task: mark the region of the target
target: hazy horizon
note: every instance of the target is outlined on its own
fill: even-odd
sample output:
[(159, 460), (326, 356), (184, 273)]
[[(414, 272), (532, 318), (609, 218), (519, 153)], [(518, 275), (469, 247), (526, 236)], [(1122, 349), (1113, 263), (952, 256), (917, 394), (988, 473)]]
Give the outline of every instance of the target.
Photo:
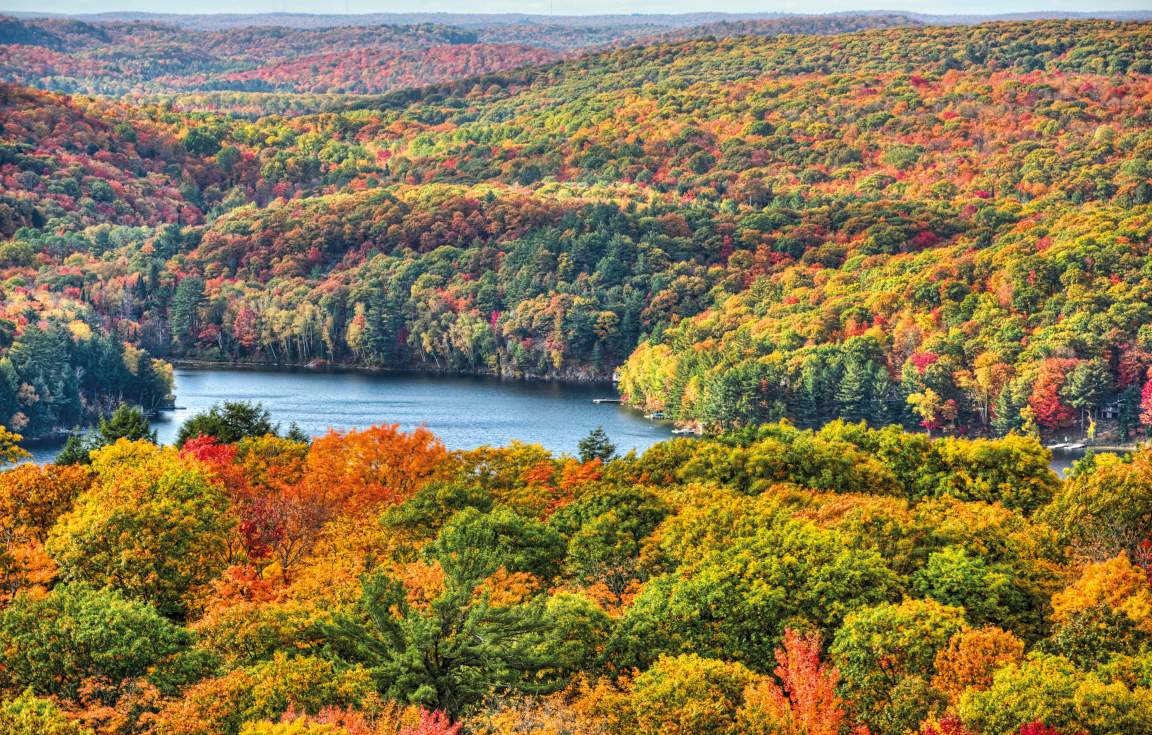
[(933, 3), (892, 0), (866, 6), (847, 0), (785, 0), (766, 4), (752, 0), (727, 0), (723, 2), (701, 3), (690, 0), (642, 0), (624, 3), (613, 0), (497, 0), (482, 3), (466, 0), (427, 0), (415, 8), (409, 3), (362, 0), (251, 0), (240, 4), (230, 0), (192, 0), (175, 11), (169, 4), (153, 0), (74, 0), (46, 4), (40, 0), (9, 0), (0, 7), (0, 12), (77, 15), (112, 13), (152, 13), (177, 15), (216, 14), (236, 15), (282, 13), (320, 15), (427, 14), (441, 13), (486, 15), (499, 14), (554, 15), (560, 16), (719, 13), (741, 14), (764, 13), (812, 14), (893, 11), (939, 15), (997, 15), (1027, 13), (1079, 13), (1098, 14), (1152, 11), (1152, 4), (1144, 0), (1117, 0), (1102, 8), (1079, 2), (1031, 2), (983, 0)]

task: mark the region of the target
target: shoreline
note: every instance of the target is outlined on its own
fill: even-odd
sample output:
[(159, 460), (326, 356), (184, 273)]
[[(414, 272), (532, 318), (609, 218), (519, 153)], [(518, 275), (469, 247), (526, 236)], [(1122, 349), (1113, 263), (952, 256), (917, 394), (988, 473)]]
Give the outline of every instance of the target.
[(547, 383), (569, 383), (589, 385), (615, 385), (610, 375), (591, 375), (579, 373), (552, 375), (506, 373), (489, 370), (459, 370), (431, 367), (391, 367), (322, 362), (296, 363), (240, 362), (181, 358), (167, 360), (174, 368), (193, 370), (231, 370), (261, 372), (356, 373), (370, 375), (402, 374), (441, 377), (477, 377), (508, 381), (523, 381)]
[[(619, 447), (640, 452), (671, 437), (669, 427), (644, 420), (636, 411), (593, 404), (594, 399), (616, 395), (609, 385), (553, 381), (503, 380), (490, 376), (447, 376), (406, 371), (362, 371), (370, 374), (318, 366), (269, 369), (264, 365), (248, 365), (238, 370), (201, 362), (188, 362), (175, 372), (176, 412), (163, 412), (149, 422), (160, 444), (172, 444), (183, 422), (223, 400), (260, 400), (284, 431), (295, 421), (312, 438), (332, 431), (362, 430), (370, 426), (401, 424), (406, 432), (424, 424), (443, 437), (448, 448), (464, 450), (482, 446), (507, 446), (514, 442), (539, 443), (557, 454), (576, 452), (579, 442), (598, 426), (604, 426)], [(39, 464), (52, 463), (67, 437), (49, 434), (42, 441), (22, 440), (21, 445), (33, 455), (32, 461)]]
[[(438, 379), (473, 378), (511, 383), (564, 384), (611, 387), (613, 393), (618, 393), (615, 382), (608, 376), (583, 373), (554, 375), (524, 374), (511, 374), (488, 370), (459, 370), (431, 367), (388, 367), (314, 361), (307, 363), (272, 363), (260, 361), (225, 361), (181, 358), (167, 360), (174, 368), (193, 371), (229, 371), (261, 373), (342, 374), (413, 376)], [(1072, 448), (1056, 445), (1041, 444), (1053, 458), (1081, 457), (1090, 452), (1126, 454), (1136, 451), (1144, 442), (1138, 441), (1124, 442), (1111, 441)], [(63, 444), (71, 435), (83, 435), (94, 426), (95, 422), (78, 427), (58, 427), (44, 435), (23, 437), (19, 445), (30, 448), (44, 445)], [(642, 411), (639, 407), (620, 400), (621, 405), (634, 411)]]
[(1133, 443), (1116, 443), (1093, 445), (1090, 444), (1079, 448), (1070, 450), (1066, 448), (1045, 446), (1050, 452), (1055, 453), (1077, 452), (1082, 454), (1090, 450), (1095, 451), (1100, 451), (1112, 453), (1128, 453), (1133, 452), (1139, 449), (1141, 443), (1137, 442)]
[[(521, 382), (544, 384), (569, 384), (587, 386), (606, 386), (615, 392), (615, 384), (610, 377), (565, 375), (517, 375), (501, 374), (489, 371), (465, 371), (430, 368), (405, 368), (366, 366), (342, 363), (308, 363), (226, 362), (210, 360), (184, 359), (168, 359), (174, 369), (197, 371), (223, 371), (283, 373), (324, 374), (396, 375), (419, 376), (434, 378), (476, 378), (510, 383)], [(19, 446), (26, 448), (48, 445), (63, 444), (72, 435), (84, 435), (96, 425), (97, 419), (89, 423), (71, 427), (56, 427), (45, 434), (33, 436), (23, 434)], [(160, 411), (170, 411), (178, 407), (179, 395), (174, 406)]]

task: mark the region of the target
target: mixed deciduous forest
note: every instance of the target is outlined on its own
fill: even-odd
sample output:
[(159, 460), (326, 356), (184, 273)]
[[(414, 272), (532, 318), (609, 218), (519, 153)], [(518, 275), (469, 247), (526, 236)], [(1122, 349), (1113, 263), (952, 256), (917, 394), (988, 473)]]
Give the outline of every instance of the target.
[[(1053, 19), (971, 24), (897, 15), (721, 18), (707, 15), (539, 23), (516, 18), (362, 25), (297, 18), (285, 28), (218, 18), (0, 19), (0, 423), (0, 538), (0, 733), (31, 735), (1152, 735), (1152, 449), (1088, 455), (1059, 477), (1042, 442), (1072, 434), (1126, 441), (1147, 436), (1152, 416), (1152, 24), (1137, 21)], [(310, 438), (252, 403), (226, 402), (183, 423), (174, 446), (158, 446), (147, 415), (172, 401), (174, 361), (228, 364), (346, 366), (589, 381), (616, 378), (625, 402), (703, 434), (620, 456), (603, 430), (590, 433), (572, 457), (527, 444), (454, 451), (429, 431), (389, 425)], [(50, 465), (27, 464), (19, 440), (88, 424)]]
[(1152, 589), (1148, 579), (1152, 453), (1089, 457), (1060, 481), (1036, 438), (930, 439), (924, 435), (835, 421), (816, 432), (776, 423), (708, 439), (676, 439), (622, 458), (595, 432), (580, 444), (580, 457), (557, 457), (529, 444), (451, 453), (426, 429), (406, 434), (389, 425), (307, 441), (283, 434), (257, 406), (230, 403), (190, 421), (177, 448), (150, 444), (142, 416), (121, 412), (63, 464), (19, 466), (0, 473), (0, 643), (0, 725), (9, 734), (301, 735), (616, 734), (1128, 735), (1152, 732)]
[[(1040, 21), (868, 30), (838, 35), (708, 38), (640, 45), (372, 97), (309, 95), (214, 92), (125, 102), (6, 86), (0, 157), (0, 259), (11, 290), (34, 302), (77, 302), (95, 329), (158, 357), (291, 364), (324, 363), (586, 379), (618, 375), (632, 403), (711, 430), (786, 418), (812, 427), (836, 417), (960, 432), (1085, 431), (1103, 419), (1121, 438), (1139, 432), (1152, 414), (1145, 258), (1152, 226), (1151, 35), (1148, 23)], [(246, 29), (220, 30), (222, 47), (260, 48), (266, 58), (315, 51), (336, 38), (474, 39), (443, 28), (424, 26), (386, 32)], [(23, 22), (25, 50), (75, 42), (64, 21)], [(182, 28), (112, 23), (108, 43), (138, 34), (139, 58), (164, 45), (149, 34), (188, 35)], [(259, 109), (296, 106), (326, 105), (321, 112), (258, 114)]]
[(453, 80), (555, 60), (565, 53), (663, 39), (738, 35), (835, 34), (871, 28), (919, 25), (910, 16), (877, 14), (866, 16), (797, 16), (687, 25), (637, 24), (590, 20), (580, 25), (492, 22), (466, 28), (432, 23), (308, 28), (251, 25), (205, 30), (158, 22), (124, 21), (91, 22), (56, 18), (0, 18), (0, 78), (61, 92), (93, 94), (158, 93), (204, 91), (374, 94)]

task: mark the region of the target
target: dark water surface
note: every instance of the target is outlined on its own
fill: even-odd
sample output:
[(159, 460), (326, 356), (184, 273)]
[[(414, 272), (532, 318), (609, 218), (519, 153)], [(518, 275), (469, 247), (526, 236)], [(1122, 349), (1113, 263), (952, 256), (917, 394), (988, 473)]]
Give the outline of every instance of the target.
[[(262, 403), (284, 430), (294, 421), (309, 435), (320, 435), (331, 429), (342, 431), (395, 422), (408, 431), (422, 424), (438, 435), (449, 449), (469, 449), (484, 445), (503, 446), (514, 440), (540, 444), (554, 452), (576, 454), (578, 441), (601, 424), (620, 452), (641, 451), (670, 436), (670, 426), (646, 420), (639, 413), (616, 404), (594, 405), (591, 399), (618, 396), (613, 386), (399, 373), (320, 372), (308, 370), (180, 369), (175, 370), (176, 411), (164, 413), (154, 425), (161, 443), (171, 443), (182, 421), (224, 400), (244, 400)], [(63, 443), (54, 442), (29, 445), (36, 462), (52, 461)]]
[[(285, 431), (292, 421), (313, 437), (330, 430), (362, 429), (375, 424), (397, 423), (407, 431), (423, 424), (440, 437), (450, 449), (469, 449), (484, 445), (503, 446), (514, 440), (540, 444), (556, 453), (576, 454), (578, 441), (598, 426), (603, 426), (621, 454), (635, 448), (639, 452), (671, 436), (669, 424), (649, 421), (635, 411), (616, 404), (592, 404), (593, 398), (616, 398), (614, 386), (555, 382), (502, 380), (488, 377), (430, 375), (414, 373), (371, 373), (346, 371), (219, 369), (178, 368), (175, 372), (176, 411), (163, 413), (153, 424), (161, 443), (172, 443), (183, 420), (225, 400), (244, 400), (262, 403)], [(46, 441), (27, 445), (36, 462), (50, 462), (64, 442)], [(1083, 450), (1056, 450), (1050, 466), (1061, 475), (1084, 454)]]
[[(1071, 470), (1075, 462), (1085, 457), (1089, 450), (1083, 449), (1052, 449), (1052, 460), (1049, 466), (1062, 477), (1066, 477)], [(1096, 448), (1092, 450), (1097, 456), (1104, 454), (1114, 454), (1125, 455), (1132, 450), (1126, 449), (1102, 448)]]

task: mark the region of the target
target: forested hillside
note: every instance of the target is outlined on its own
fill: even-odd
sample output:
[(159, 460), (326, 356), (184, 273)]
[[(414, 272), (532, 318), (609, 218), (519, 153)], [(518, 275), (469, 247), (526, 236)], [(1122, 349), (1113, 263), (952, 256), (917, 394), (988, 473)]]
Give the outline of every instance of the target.
[(729, 35), (833, 34), (872, 28), (915, 25), (915, 21), (896, 15), (796, 17), (726, 24), (703, 24), (677, 28), (619, 23), (585, 27), (532, 24), (493, 24), (469, 29), (428, 23), (419, 24), (296, 28), (255, 25), (203, 31), (154, 22), (87, 22), (57, 18), (35, 19), (0, 18), (0, 79), (62, 92), (117, 95), (198, 91), (269, 92), (333, 94), (377, 94), (551, 61), (581, 49), (633, 43), (643, 39)]
[(225, 90), (258, 92), (377, 93), (553, 60), (556, 52), (516, 42), (480, 43), (475, 32), (440, 26), (383, 26), (308, 30), (267, 27), (241, 28), (215, 32), (196, 32), (156, 23), (89, 23), (67, 20), (21, 20), (0, 18), (0, 79), (58, 91), (103, 94)]
[(1139, 428), (1150, 356), (1145, 269), (1152, 197), (1152, 26), (1138, 23), (1048, 21), (867, 31), (827, 37), (735, 37), (638, 46), (362, 100), (316, 115), (246, 119), (225, 114), (182, 112), (176, 100), (154, 107), (70, 99), (9, 87), (3, 167), (8, 268), (42, 290), (78, 288), (114, 331), (159, 354), (235, 361), (326, 362), (539, 376), (606, 377), (623, 362), (621, 387), (633, 402), (683, 421), (719, 427), (782, 418), (814, 426), (836, 416), (948, 429), (988, 431), (1085, 429), (1105, 415), (1125, 432)]
[[(156, 225), (166, 222), (200, 222), (199, 212), (182, 198), (168, 175), (149, 168), (154, 164), (119, 145), (127, 128), (104, 116), (94, 117), (58, 99), (25, 89), (0, 87), (2, 136), (0, 158), (0, 262), (6, 271), (0, 305), (0, 424), (29, 437), (41, 437), (56, 430), (88, 423), (125, 401), (152, 409), (162, 404), (171, 392), (171, 367), (141, 349), (135, 335), (107, 333), (107, 317), (86, 298), (78, 270), (63, 259), (72, 250), (41, 251), (25, 242), (7, 240), (17, 230), (42, 227), (67, 212), (78, 223), (114, 220), (125, 224)], [(82, 180), (87, 212), (77, 212)], [(165, 145), (141, 131), (143, 145)], [(36, 272), (43, 263), (42, 277)]]
[[(175, 23), (0, 19), (0, 351), (0, 735), (1152, 735), (1152, 448), (1084, 457), (1059, 476), (1042, 441), (1075, 433), (1126, 440), (1152, 431), (1152, 24), (1083, 20), (912, 27), (903, 15), (718, 20), (699, 18), (372, 26), (250, 26), (228, 16)], [(312, 437), (253, 403), (229, 401), (191, 416), (162, 447), (147, 414), (171, 399), (171, 358), (231, 364), (345, 366), (588, 380), (617, 378), (625, 401), (705, 433), (620, 456), (602, 428), (589, 433), (572, 457), (522, 443), (454, 452), (423, 426), (408, 434), (394, 424)], [(47, 465), (30, 464), (18, 441), (100, 419)]]
[(181, 448), (122, 438), (64, 465), (25, 465), (0, 473), (0, 728), (8, 735), (668, 735), (837, 735), (848, 732), (878, 735), (1130, 735), (1152, 732), (1148, 544), (1149, 453), (1084, 460), (1066, 482), (1048, 470), (1049, 453), (1033, 438), (928, 440), (926, 436), (836, 422), (815, 433), (775, 424), (714, 440), (675, 440), (620, 459), (603, 437), (589, 436), (576, 459), (524, 444), (451, 453), (425, 429), (408, 435), (388, 426), (305, 441), (281, 436), (256, 406), (227, 405), (190, 421)]

